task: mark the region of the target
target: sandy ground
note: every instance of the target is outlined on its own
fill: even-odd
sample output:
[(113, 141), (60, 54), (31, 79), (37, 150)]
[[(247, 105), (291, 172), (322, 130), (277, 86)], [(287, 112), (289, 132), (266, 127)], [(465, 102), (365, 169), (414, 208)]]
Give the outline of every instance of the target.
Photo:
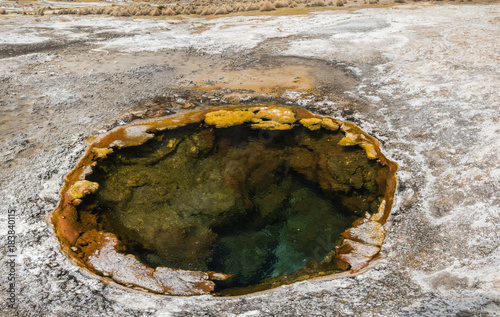
[[(497, 316), (500, 312), (500, 197), (500, 65), (500, 5), (415, 5), (348, 11), (326, 11), (295, 17), (235, 17), (175, 20), (96, 17), (0, 16), (0, 211), (2, 216), (0, 281), (2, 289), (1, 316)], [(384, 256), (371, 271), (353, 278), (303, 282), (274, 289), (268, 293), (236, 298), (192, 297), (171, 297), (134, 292), (107, 285), (81, 272), (61, 252), (46, 215), (56, 206), (62, 179), (83, 152), (87, 138), (138, 117), (168, 114), (226, 103), (249, 103), (267, 101), (295, 105), (354, 122), (381, 141), (386, 155), (400, 164), (400, 182), (384, 248)], [(8, 215), (15, 215), (16, 253), (7, 250)], [(8, 307), (10, 261), (15, 260), (15, 308)]]

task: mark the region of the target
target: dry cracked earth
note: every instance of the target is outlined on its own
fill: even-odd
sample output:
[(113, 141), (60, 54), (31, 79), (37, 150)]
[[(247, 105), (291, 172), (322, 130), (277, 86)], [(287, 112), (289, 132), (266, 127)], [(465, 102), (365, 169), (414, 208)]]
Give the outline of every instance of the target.
[[(0, 210), (1, 216), (1, 316), (498, 316), (500, 312), (500, 140), (500, 7), (499, 3), (454, 5), (429, 3), (367, 9), (324, 11), (296, 16), (259, 16), (185, 19), (0, 15)], [(56, 207), (63, 179), (85, 150), (85, 139), (137, 118), (165, 115), (217, 105), (268, 102), (294, 105), (355, 123), (381, 141), (384, 154), (399, 163), (399, 185), (382, 257), (371, 270), (355, 277), (306, 281), (243, 297), (173, 297), (137, 292), (111, 286), (83, 273), (62, 254), (47, 215)], [(10, 252), (8, 219), (14, 219), (15, 252)], [(11, 267), (14, 262), (15, 287), (9, 292)]]

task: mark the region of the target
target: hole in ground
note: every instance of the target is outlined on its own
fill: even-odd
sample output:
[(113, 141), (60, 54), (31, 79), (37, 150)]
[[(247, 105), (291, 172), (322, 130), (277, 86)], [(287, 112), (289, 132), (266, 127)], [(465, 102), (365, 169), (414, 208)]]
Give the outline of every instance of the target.
[[(333, 119), (315, 116), (300, 109), (277, 107), (240, 107), (205, 112), (177, 128), (151, 133), (153, 125), (143, 130), (145, 139), (131, 146), (116, 141), (117, 137), (140, 138), (139, 130), (124, 130), (94, 144), (93, 156), (88, 156), (93, 170), (85, 174), (85, 180), (69, 185), (69, 207), (54, 211), (56, 216), (74, 210), (79, 219), (72, 229), (78, 230), (78, 236), (72, 240), (58, 235), (69, 243), (75, 257), (94, 272), (122, 284), (135, 286), (159, 293), (183, 295), (211, 292), (221, 295), (236, 295), (265, 289), (307, 278), (363, 268), (378, 252), (384, 233), (381, 223), (387, 218), (392, 200), (395, 165), (379, 153), (378, 147), (370, 147), (369, 138), (354, 128)], [(56, 217), (54, 222), (62, 228), (61, 219)]]

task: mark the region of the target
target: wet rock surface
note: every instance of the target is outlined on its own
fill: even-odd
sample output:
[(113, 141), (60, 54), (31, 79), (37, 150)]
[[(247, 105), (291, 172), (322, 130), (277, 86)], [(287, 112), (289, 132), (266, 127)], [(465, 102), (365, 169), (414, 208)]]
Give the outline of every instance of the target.
[[(6, 219), (9, 211), (16, 213), (17, 248), (17, 307), (11, 310), (4, 301), (0, 304), (5, 316), (33, 316), (61, 314), (84, 316), (163, 316), (303, 315), (444, 316), (494, 316), (498, 311), (498, 251), (499, 158), (498, 127), (498, 70), (495, 46), (498, 29), (498, 4), (488, 5), (403, 6), (388, 10), (376, 9), (316, 14), (292, 18), (228, 18), (207, 22), (215, 29), (190, 38), (191, 42), (179, 41), (163, 27), (168, 26), (173, 33), (205, 22), (193, 21), (164, 24), (142, 20), (140, 28), (132, 30), (128, 19), (71, 18), (67, 22), (49, 17), (10, 17), (0, 20), (5, 45), (15, 44), (12, 30), (22, 25), (29, 36), (58, 37), (57, 42), (73, 34), (72, 26), (81, 25), (90, 29), (123, 33), (119, 39), (97, 39), (84, 30), (78, 33), (80, 44), (37, 53), (0, 59), (0, 99), (1, 107), (0, 144), (2, 214)], [(285, 64), (295, 66), (299, 75), (291, 75), (287, 90), (269, 89), (262, 94), (255, 84), (246, 94), (251, 101), (274, 98), (355, 123), (382, 142), (384, 153), (400, 164), (399, 185), (394, 210), (383, 246), (383, 257), (373, 269), (356, 277), (332, 280), (302, 282), (243, 298), (167, 297), (133, 292), (104, 284), (80, 271), (60, 251), (46, 215), (57, 205), (62, 180), (84, 151), (84, 139), (144, 114), (151, 116), (183, 111), (187, 101), (194, 107), (208, 107), (212, 99), (227, 102), (235, 99), (234, 90), (207, 90), (198, 94), (183, 89), (205, 83), (222, 89), (229, 84), (221, 71), (235, 69), (251, 78), (257, 73), (275, 74), (274, 69)], [(357, 19), (384, 20), (375, 31), (331, 34), (342, 19), (355, 25)], [(301, 89), (308, 72), (318, 90)], [(243, 44), (239, 35), (252, 29), (260, 32)], [(142, 32), (150, 32), (166, 40), (162, 42), (151, 37), (141, 41)], [(266, 37), (281, 45), (264, 51)], [(2, 280), (8, 275), (8, 266), (1, 265)], [(370, 250), (359, 250), (361, 256)], [(231, 76), (232, 84), (240, 83)]]

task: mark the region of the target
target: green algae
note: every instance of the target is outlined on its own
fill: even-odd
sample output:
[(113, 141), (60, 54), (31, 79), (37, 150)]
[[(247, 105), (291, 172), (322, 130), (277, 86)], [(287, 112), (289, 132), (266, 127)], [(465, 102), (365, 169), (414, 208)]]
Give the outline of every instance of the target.
[(193, 270), (222, 272), (235, 274), (232, 278), (216, 283), (220, 289), (260, 284), (266, 280), (294, 273), (311, 263), (319, 263), (343, 240), (339, 235), (352, 225), (353, 221), (367, 213), (376, 213), (384, 190), (377, 182), (377, 174), (383, 167), (378, 161), (368, 159), (362, 147), (347, 147), (336, 144), (345, 136), (341, 132), (322, 129), (311, 130), (298, 125), (287, 131), (253, 130), (249, 123), (220, 129), (207, 127), (200, 123), (158, 134), (141, 146), (118, 149), (98, 161), (93, 173), (87, 179), (99, 184), (99, 189), (87, 199), (85, 206), (95, 206), (92, 211), (98, 218), (105, 230), (116, 234), (127, 248), (127, 252), (135, 255), (151, 267), (164, 266)]

